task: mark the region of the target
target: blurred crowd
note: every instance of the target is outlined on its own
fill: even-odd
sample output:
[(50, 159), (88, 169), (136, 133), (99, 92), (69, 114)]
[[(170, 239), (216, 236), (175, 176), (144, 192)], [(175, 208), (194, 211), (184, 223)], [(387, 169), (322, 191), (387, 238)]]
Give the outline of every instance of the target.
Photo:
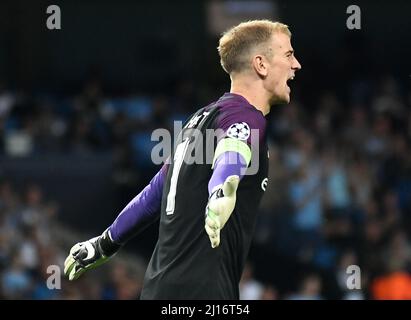
[(141, 287), (144, 264), (140, 261), (121, 254), (115, 260), (89, 276), (79, 280), (74, 285), (62, 277), (62, 267), (70, 246), (85, 236), (68, 231), (66, 226), (62, 225), (58, 222), (58, 216), (59, 208), (57, 204), (46, 199), (41, 188), (36, 185), (30, 185), (22, 191), (14, 187), (9, 181), (3, 180), (0, 184), (0, 299), (138, 299)]
[[(394, 77), (386, 76), (373, 81), (366, 80), (349, 83), (345, 97), (331, 91), (322, 91), (313, 109), (302, 96), (293, 97), (291, 105), (275, 107), (269, 116), (270, 166), (269, 184), (264, 198), (249, 262), (244, 272), (240, 287), (242, 299), (411, 299), (410, 248), (411, 210), (411, 90), (404, 88)], [(86, 83), (81, 93), (71, 97), (11, 91), (4, 83), (0, 85), (0, 154), (4, 157), (29, 157), (37, 154), (58, 153), (85, 153), (112, 152), (115, 159), (114, 175), (120, 185), (142, 187), (145, 175), (151, 174), (154, 167), (150, 159), (153, 144), (150, 140), (151, 132), (157, 128), (173, 129), (174, 120), (183, 120), (196, 109), (209, 102), (209, 97), (218, 98), (218, 94), (201, 96), (190, 81), (182, 81), (172, 94), (107, 96), (98, 80), (93, 80)], [(79, 240), (77, 234), (61, 239), (68, 228), (59, 222), (58, 214), (61, 204), (51, 202), (38, 185), (28, 185), (24, 190), (13, 186), (12, 176), (0, 182), (0, 297), (32, 299), (138, 299), (145, 264), (118, 259), (75, 284), (63, 281), (61, 290), (48, 290), (47, 285), (47, 266), (56, 264), (61, 266), (71, 242)], [(360, 266), (360, 285), (353, 289), (348, 288), (349, 266)]]

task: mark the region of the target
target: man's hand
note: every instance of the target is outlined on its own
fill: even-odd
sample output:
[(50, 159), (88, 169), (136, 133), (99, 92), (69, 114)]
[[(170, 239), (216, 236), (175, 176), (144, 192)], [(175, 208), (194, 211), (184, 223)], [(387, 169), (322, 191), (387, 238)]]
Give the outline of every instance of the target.
[(64, 263), (64, 274), (68, 277), (70, 281), (75, 280), (81, 276), (86, 271), (97, 267), (108, 261), (108, 259), (116, 253), (120, 246), (111, 240), (107, 230), (102, 235), (80, 243), (75, 244), (71, 249), (69, 254)]
[(210, 240), (212, 248), (216, 248), (220, 243), (220, 232), (228, 220), (234, 209), (236, 201), (236, 193), (239, 182), (239, 177), (236, 175), (232, 175), (227, 178), (222, 187), (216, 190), (210, 197), (206, 210), (205, 228)]

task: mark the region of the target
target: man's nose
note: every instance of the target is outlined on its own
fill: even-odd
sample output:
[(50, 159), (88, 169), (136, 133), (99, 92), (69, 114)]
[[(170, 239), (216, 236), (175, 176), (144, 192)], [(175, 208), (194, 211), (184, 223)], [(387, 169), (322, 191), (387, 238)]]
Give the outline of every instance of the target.
[(298, 58), (294, 58), (294, 61), (292, 67), (293, 70), (300, 70), (302, 67), (298, 60), (296, 59)]

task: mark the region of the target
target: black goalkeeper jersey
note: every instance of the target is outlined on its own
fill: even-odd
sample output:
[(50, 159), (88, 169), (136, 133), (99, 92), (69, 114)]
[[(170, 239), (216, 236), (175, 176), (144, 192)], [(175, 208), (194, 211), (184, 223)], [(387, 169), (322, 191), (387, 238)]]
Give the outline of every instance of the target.
[[(234, 94), (226, 94), (216, 102), (198, 111), (187, 121), (180, 134), (180, 139), (171, 157), (171, 161), (163, 191), (159, 232), (159, 238), (146, 272), (141, 299), (239, 299), (239, 282), (251, 243), (260, 201), (267, 184), (268, 154), (265, 131), (266, 121), (262, 113), (247, 102), (242, 96)], [(248, 144), (252, 151), (251, 163), (239, 184), (235, 209), (221, 232), (221, 241), (219, 247), (212, 249), (205, 228), (205, 210), (208, 200), (208, 183), (213, 172), (212, 165), (213, 154), (218, 141), (226, 137), (242, 140)], [(220, 129), (217, 135), (213, 135), (216, 129)]]

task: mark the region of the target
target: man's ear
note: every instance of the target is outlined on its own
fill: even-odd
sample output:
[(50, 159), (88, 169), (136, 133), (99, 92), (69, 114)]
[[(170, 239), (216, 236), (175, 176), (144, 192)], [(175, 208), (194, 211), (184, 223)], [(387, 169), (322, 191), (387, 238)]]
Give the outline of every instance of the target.
[(255, 55), (257, 56), (254, 56), (252, 61), (252, 65), (257, 74), (262, 77), (266, 77), (268, 73), (267, 65), (267, 61), (264, 56), (260, 55)]

